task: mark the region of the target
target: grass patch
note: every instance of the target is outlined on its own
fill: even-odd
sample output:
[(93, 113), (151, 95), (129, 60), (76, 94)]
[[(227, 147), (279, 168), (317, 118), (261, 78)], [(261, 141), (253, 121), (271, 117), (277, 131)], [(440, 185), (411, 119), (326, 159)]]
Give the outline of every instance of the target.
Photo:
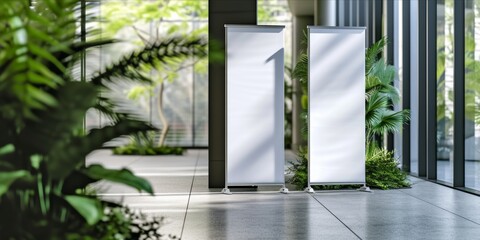
[(128, 145), (119, 147), (113, 149), (113, 153), (116, 155), (183, 155), (185, 149), (184, 149), (180, 147), (171, 147), (167, 146), (157, 147), (153, 147), (149, 146), (147, 147), (132, 145)]

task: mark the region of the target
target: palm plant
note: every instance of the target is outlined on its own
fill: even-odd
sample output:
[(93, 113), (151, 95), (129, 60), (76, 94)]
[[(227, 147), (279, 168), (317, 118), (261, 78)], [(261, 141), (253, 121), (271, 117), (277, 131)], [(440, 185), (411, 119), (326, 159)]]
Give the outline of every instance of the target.
[(393, 84), (395, 76), (395, 67), (385, 63), (384, 59), (379, 57), (387, 42), (387, 38), (383, 38), (371, 46), (366, 53), (366, 82), (365, 86), (366, 112), (365, 118), (366, 126), (366, 144), (368, 148), (377, 146), (383, 142), (383, 139), (386, 134), (396, 132), (409, 120), (409, 110), (403, 110), (397, 111), (393, 110), (393, 104), (400, 102), (400, 94)]
[[(170, 57), (204, 55), (206, 43), (203, 39), (188, 39), (172, 38), (150, 44), (142, 49), (127, 55), (112, 65), (95, 74), (87, 81), (80, 81), (78, 74), (78, 62), (90, 49), (114, 42), (113, 40), (79, 41), (80, 37), (76, 31), (76, 23), (86, 15), (79, 14), (85, 6), (82, 0), (40, 0), (33, 2), (26, 0), (5, 0), (0, 3), (0, 93), (0, 124), (1, 128), (0, 141), (0, 230), (3, 239), (72, 239), (91, 234), (91, 239), (105, 239), (109, 237), (107, 233), (95, 232), (101, 222), (110, 215), (105, 215), (107, 209), (113, 206), (85, 190), (88, 184), (102, 180), (117, 182), (153, 194), (153, 189), (145, 179), (137, 177), (127, 169), (115, 170), (107, 169), (100, 165), (84, 166), (85, 156), (108, 141), (120, 136), (154, 129), (128, 112), (115, 111), (116, 104), (100, 93), (108, 91), (109, 84), (123, 78), (133, 81), (149, 81), (139, 70), (140, 65), (152, 65), (158, 62), (167, 63)], [(83, 121), (86, 111), (93, 108), (112, 119), (112, 125), (84, 132)], [(133, 236), (127, 232), (124, 237), (129, 238)]]

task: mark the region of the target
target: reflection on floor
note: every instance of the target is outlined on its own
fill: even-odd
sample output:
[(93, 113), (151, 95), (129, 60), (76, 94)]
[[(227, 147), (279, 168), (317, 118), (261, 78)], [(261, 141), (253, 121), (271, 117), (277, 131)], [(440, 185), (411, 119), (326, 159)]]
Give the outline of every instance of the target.
[[(133, 189), (104, 182), (95, 186), (105, 199), (123, 203), (147, 213), (166, 217), (167, 223), (162, 229), (163, 233), (173, 234), (186, 240), (193, 239), (384, 239), (478, 239), (480, 232), (480, 197), (465, 193), (412, 177), (413, 188), (387, 191), (376, 190), (372, 193), (352, 191), (327, 191), (310, 194), (299, 191), (283, 194), (278, 193), (279, 186), (261, 187), (253, 191), (234, 192), (231, 196), (220, 194), (221, 189), (208, 189), (208, 150), (190, 150), (183, 156), (112, 156), (109, 150), (100, 150), (91, 154), (87, 160), (87, 164), (100, 163), (112, 168), (126, 167), (149, 180), (155, 188), (155, 196), (140, 194)], [(295, 157), (287, 151), (286, 159)]]
[[(480, 161), (474, 161), (468, 160), (470, 161), (465, 161), (465, 181), (466, 187), (478, 190), (480, 190)], [(448, 183), (453, 183), (453, 162), (446, 160), (437, 160), (437, 179), (441, 180)]]

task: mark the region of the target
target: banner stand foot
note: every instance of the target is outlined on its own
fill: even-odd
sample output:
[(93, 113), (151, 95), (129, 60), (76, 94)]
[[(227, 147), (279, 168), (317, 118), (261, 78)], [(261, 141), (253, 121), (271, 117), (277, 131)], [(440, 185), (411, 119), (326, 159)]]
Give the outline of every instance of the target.
[(309, 186), (303, 190), (306, 192), (309, 193), (315, 193), (314, 189)]
[(232, 195), (232, 194), (228, 188), (223, 188), (222, 190), (222, 194), (231, 195)]
[(281, 192), (279, 193), (288, 194), (289, 191), (288, 188), (287, 189), (284, 185), (279, 191)]
[(370, 188), (365, 185), (357, 189), (357, 191), (368, 192), (372, 192)]

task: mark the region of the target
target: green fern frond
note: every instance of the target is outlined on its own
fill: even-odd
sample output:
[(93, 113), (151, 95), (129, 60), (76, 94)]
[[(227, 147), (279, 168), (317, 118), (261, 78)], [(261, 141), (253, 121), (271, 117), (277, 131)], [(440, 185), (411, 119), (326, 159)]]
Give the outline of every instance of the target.
[(91, 82), (97, 85), (105, 85), (106, 82), (110, 82), (114, 77), (121, 76), (128, 78), (137, 79), (139, 78), (147, 83), (149, 80), (141, 77), (141, 73), (134, 70), (139, 68), (143, 64), (155, 66), (156, 61), (166, 64), (174, 58), (181, 57), (186, 57), (190, 56), (195, 57), (206, 57), (206, 51), (207, 43), (205, 39), (186, 39), (175, 37), (149, 45), (139, 51), (126, 56), (103, 71), (92, 77)]
[(384, 37), (382, 38), (367, 49), (366, 54), (366, 62), (365, 69), (366, 73), (368, 73), (373, 65), (377, 60), (379, 58), (379, 54), (383, 51), (383, 49), (386, 45), (388, 41), (386, 37)]
[(301, 81), (307, 81), (308, 77), (308, 55), (306, 54), (301, 54), (296, 64), (292, 73), (292, 77), (297, 79)]

